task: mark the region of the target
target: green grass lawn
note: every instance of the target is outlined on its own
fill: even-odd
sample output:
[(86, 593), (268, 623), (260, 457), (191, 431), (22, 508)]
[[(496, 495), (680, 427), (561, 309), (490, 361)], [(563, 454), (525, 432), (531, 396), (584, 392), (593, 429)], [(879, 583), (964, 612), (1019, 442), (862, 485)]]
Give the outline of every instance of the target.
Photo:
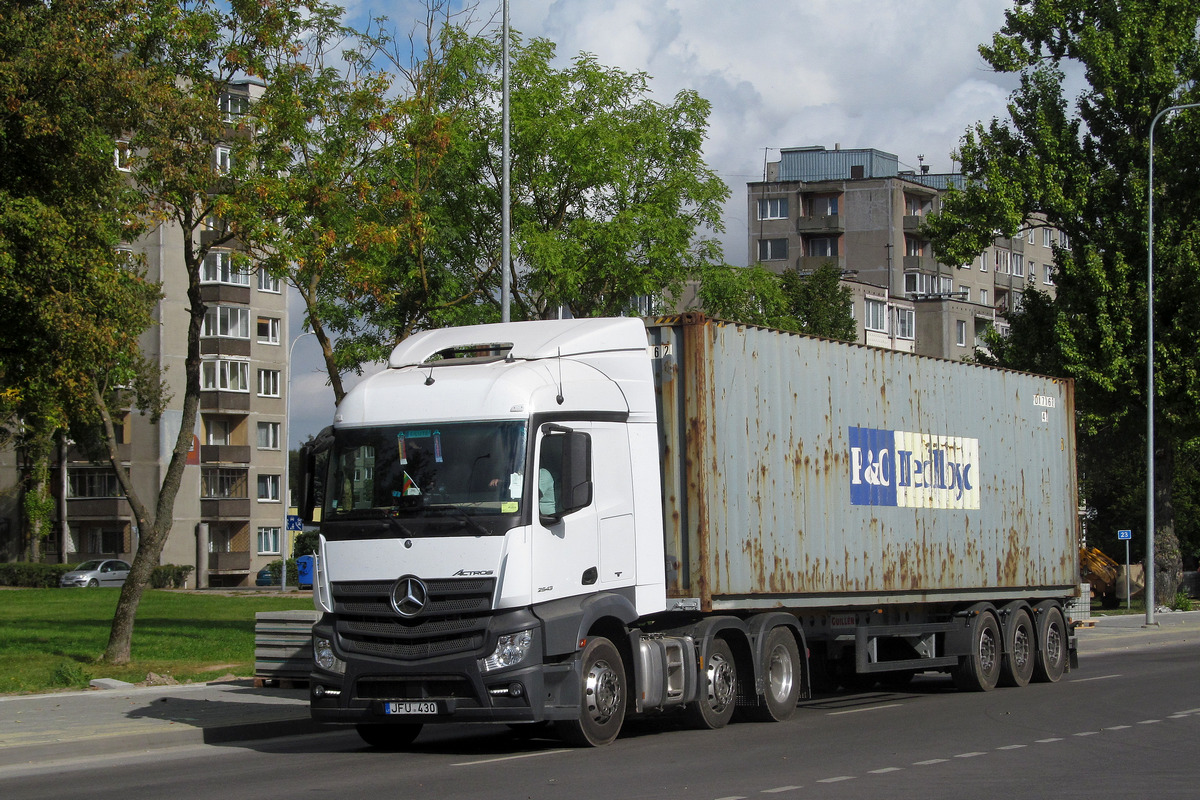
[(139, 607), (133, 635), (131, 663), (117, 668), (98, 662), (106, 646), (120, 589), (101, 588), (97, 589), (16, 589), (0, 591), (0, 695), (85, 687), (92, 678), (113, 678), (130, 682), (144, 681), (149, 671), (184, 682), (209, 680), (230, 673), (240, 676), (253, 676), (255, 612), (314, 608), (309, 593), (279, 596), (257, 593), (238, 596), (147, 589)]

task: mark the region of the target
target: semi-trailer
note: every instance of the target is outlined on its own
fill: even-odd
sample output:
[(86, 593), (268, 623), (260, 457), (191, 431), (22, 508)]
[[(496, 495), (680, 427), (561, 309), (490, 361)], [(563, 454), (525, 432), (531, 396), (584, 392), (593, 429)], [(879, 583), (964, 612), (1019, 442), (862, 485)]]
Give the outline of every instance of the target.
[(1058, 680), (1075, 660), (1074, 636), (1063, 609), (1078, 592), (1077, 494), (1071, 381), (835, 341), (686, 314), (670, 317), (531, 321), (429, 330), (397, 345), (386, 368), (357, 384), (340, 403), (328, 434), (306, 452), (301, 506), (320, 526), (310, 710), (317, 721), (352, 723), (367, 743), (398, 748), (412, 742), (424, 724), (446, 722), (552, 723), (568, 742), (595, 746), (613, 741), (627, 717), (679, 711), (700, 727), (721, 728), (733, 717), (785, 721), (820, 683), (859, 687), (880, 679), (898, 687), (920, 672), (947, 672), (962, 690)]

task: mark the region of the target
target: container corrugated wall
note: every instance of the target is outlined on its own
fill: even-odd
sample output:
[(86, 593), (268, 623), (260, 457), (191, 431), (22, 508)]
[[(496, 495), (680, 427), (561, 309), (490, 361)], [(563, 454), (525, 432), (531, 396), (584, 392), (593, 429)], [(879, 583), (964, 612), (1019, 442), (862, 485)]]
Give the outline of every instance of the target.
[(663, 433), (665, 521), (670, 597), (699, 597), (703, 608), (854, 605), (982, 598), (1061, 596), (1073, 593), (1078, 580), (1072, 386), (1066, 381), (813, 338), (686, 315), (651, 324)]

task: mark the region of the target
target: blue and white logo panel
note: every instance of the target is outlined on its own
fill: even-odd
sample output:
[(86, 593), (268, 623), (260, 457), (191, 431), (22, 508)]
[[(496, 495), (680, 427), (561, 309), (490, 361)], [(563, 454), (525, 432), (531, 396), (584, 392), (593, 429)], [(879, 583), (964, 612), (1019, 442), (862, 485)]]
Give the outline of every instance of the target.
[(911, 508), (979, 509), (979, 448), (978, 439), (910, 432), (849, 427), (851, 501), (853, 505), (891, 506)]

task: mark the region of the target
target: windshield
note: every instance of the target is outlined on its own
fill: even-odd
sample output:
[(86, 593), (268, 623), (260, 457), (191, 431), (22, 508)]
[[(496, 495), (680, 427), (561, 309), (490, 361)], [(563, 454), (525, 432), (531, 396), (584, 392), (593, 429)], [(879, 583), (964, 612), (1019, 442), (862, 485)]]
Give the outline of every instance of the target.
[(404, 526), (417, 519), (466, 519), (481, 532), (492, 532), (474, 521), (475, 517), (497, 517), (520, 513), (524, 487), (525, 441), (525, 422), (471, 422), (410, 427), (400, 426), (336, 430), (331, 454), (330, 479), (324, 518), (325, 523), (367, 519), (393, 519), (403, 535), (414, 535)]

